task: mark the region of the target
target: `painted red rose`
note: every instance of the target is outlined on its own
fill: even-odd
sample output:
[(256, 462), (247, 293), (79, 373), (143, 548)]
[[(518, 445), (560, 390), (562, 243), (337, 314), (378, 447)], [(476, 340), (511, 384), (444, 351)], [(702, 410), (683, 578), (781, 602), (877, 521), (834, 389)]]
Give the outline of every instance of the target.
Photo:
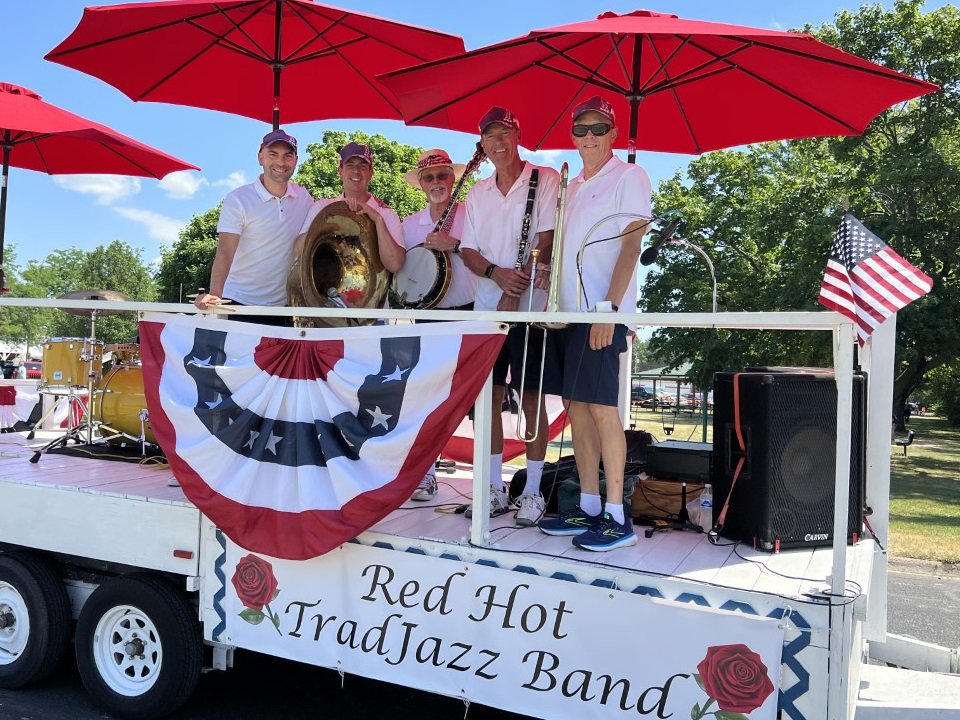
[(761, 706), (774, 689), (773, 685), (768, 676), (768, 671), (759, 655), (743, 644), (726, 645), (709, 647), (705, 657), (697, 666), (704, 689), (708, 695), (716, 700), (720, 709), (729, 712), (749, 713)]
[(273, 599), (277, 591), (278, 583), (270, 563), (252, 554), (248, 554), (238, 562), (233, 576), (231, 580), (243, 605), (253, 610), (262, 611), (263, 607)]

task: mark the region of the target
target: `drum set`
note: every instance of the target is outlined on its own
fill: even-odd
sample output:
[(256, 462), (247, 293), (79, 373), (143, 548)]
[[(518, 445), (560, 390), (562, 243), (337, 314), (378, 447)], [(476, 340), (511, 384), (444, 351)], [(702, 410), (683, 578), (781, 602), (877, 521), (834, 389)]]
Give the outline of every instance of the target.
[[(66, 432), (37, 451), (31, 461), (37, 463), (42, 453), (53, 448), (67, 445), (71, 440), (88, 445), (103, 443), (114, 445), (140, 445), (141, 455), (146, 456), (148, 446), (156, 446), (146, 402), (139, 344), (135, 342), (107, 344), (96, 338), (96, 324), (98, 316), (111, 315), (126, 311), (111, 309), (64, 308), (67, 313), (90, 317), (90, 336), (85, 338), (62, 337), (48, 339), (42, 345), (42, 372), (39, 387), (40, 394), (53, 396), (55, 401), (35, 426), (41, 426), (44, 420), (65, 404), (67, 408)], [(59, 299), (109, 301), (130, 301), (129, 297), (120, 292), (107, 290), (81, 290), (63, 294)], [(110, 366), (104, 375), (103, 367), (107, 362)]]

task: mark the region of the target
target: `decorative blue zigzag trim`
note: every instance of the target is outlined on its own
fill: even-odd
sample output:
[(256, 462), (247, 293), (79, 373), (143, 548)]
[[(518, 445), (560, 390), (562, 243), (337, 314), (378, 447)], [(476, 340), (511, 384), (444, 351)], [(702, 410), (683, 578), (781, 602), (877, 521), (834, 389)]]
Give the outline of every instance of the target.
[[(790, 668), (797, 677), (797, 681), (789, 690), (780, 689), (778, 707), (783, 717), (793, 720), (805, 720), (805, 717), (795, 703), (810, 690), (810, 674), (798, 658), (799, 653), (810, 646), (810, 632), (800, 632), (797, 637), (784, 644), (782, 654), (782, 664)], [(479, 565), (529, 574), (541, 575), (536, 569), (526, 565), (504, 566), (491, 559), (480, 559), (473, 562)], [(750, 605), (741, 601), (727, 600), (718, 609), (729, 611), (737, 611), (752, 615), (760, 614)], [(709, 601), (701, 595), (685, 591), (671, 600), (681, 602), (692, 603), (702, 607), (711, 607)], [(667, 599), (659, 589), (646, 586), (636, 586), (630, 592), (634, 594)], [(790, 622), (799, 629), (810, 629), (811, 625), (801, 614), (794, 610), (790, 616)], [(426, 554), (419, 548), (399, 548), (385, 542), (376, 542), (372, 546), (392, 550), (398, 550), (422, 555)], [(579, 582), (574, 575), (562, 572), (555, 572), (546, 577), (568, 581)], [(607, 588), (614, 588), (614, 582), (596, 578), (589, 585)], [(446, 551), (441, 558), (464, 562), (464, 558)], [(782, 610), (776, 609), (766, 616), (781, 620)]]
[(220, 529), (216, 529), (215, 533), (215, 537), (221, 549), (221, 551), (214, 563), (215, 576), (219, 583), (219, 587), (213, 597), (213, 608), (217, 615), (218, 623), (214, 628), (212, 632), (212, 640), (219, 641), (226, 628), (225, 612), (222, 604), (225, 597), (225, 575), (223, 569), (226, 558), (226, 539), (224, 534)]

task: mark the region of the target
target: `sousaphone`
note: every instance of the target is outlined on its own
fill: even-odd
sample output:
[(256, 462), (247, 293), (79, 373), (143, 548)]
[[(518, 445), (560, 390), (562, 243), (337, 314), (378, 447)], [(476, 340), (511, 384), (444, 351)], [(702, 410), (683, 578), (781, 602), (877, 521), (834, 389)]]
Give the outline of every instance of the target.
[[(310, 225), (301, 254), (293, 264), (286, 280), (289, 307), (366, 308), (383, 307), (390, 285), (390, 274), (381, 263), (375, 224), (368, 217), (352, 212), (343, 200), (324, 207)], [(354, 319), (331, 317), (306, 317), (294, 316), (294, 324), (298, 327), (344, 327), (372, 323), (373, 319)]]

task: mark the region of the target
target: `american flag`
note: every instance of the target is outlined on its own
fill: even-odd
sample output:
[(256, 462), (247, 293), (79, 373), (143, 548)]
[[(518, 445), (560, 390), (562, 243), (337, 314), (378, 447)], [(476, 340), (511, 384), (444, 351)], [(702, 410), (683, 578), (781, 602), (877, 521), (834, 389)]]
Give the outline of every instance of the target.
[(818, 303), (855, 321), (861, 347), (872, 333), (885, 319), (910, 303), (929, 292), (933, 284), (930, 278), (908, 262), (867, 229), (850, 213), (845, 213), (835, 235), (820, 292)]
[(145, 390), (152, 428), (186, 496), (238, 545), (252, 551), (287, 559), (305, 559), (324, 554), (372, 526), (407, 500), (474, 401), (503, 343), (504, 331), (498, 323), (445, 323), (306, 330), (278, 328), (207, 318), (147, 313), (139, 325)]

